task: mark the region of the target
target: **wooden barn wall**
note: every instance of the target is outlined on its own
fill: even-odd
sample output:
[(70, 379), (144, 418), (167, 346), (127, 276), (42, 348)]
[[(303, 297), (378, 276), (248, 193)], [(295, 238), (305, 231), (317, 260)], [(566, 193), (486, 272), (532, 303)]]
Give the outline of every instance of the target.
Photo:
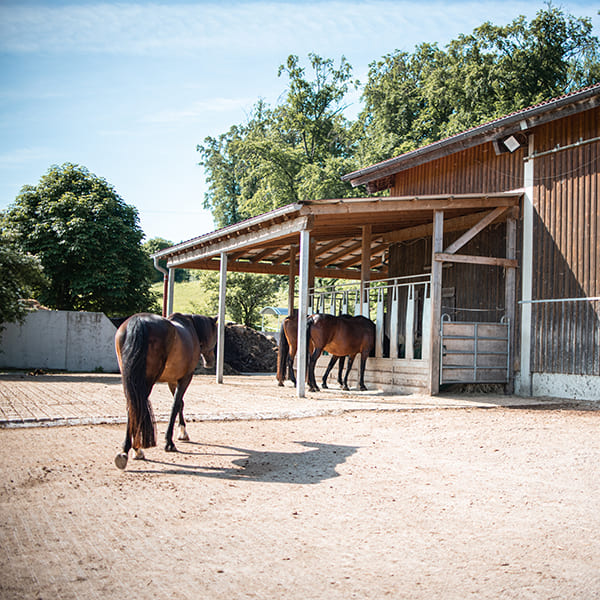
[(508, 153), (496, 155), (491, 142), (431, 162), (397, 174), (391, 195), (402, 196), (411, 195), (475, 193), (506, 191), (523, 187), (523, 162), (524, 150), (520, 149), (512, 154)]
[[(400, 196), (451, 193), (491, 192), (506, 191), (522, 187), (525, 149), (520, 149), (511, 154), (496, 155), (491, 142), (397, 174), (391, 194)], [(453, 321), (498, 322), (505, 313), (505, 273), (504, 268), (456, 263), (445, 265), (443, 269), (443, 283), (442, 314), (448, 313)], [(391, 245), (389, 255), (390, 276), (428, 272), (431, 268), (431, 237)], [(501, 257), (506, 257), (505, 224), (499, 224), (486, 229), (464, 247), (459, 253)], [(517, 322), (512, 325), (513, 351), (513, 360), (516, 366), (519, 360), (519, 339), (516, 333), (519, 326), (518, 310), (516, 316)], [(448, 245), (460, 236), (461, 232), (444, 235), (444, 246)]]
[[(557, 299), (600, 296), (600, 261), (599, 142), (594, 142), (535, 158), (535, 178), (534, 266), (533, 299)], [(533, 372), (600, 375), (600, 303), (567, 303), (533, 304), (532, 366)], [(600, 136), (600, 109), (596, 109), (538, 128), (535, 133), (535, 147), (537, 153), (595, 138)]]
[[(442, 313), (448, 314), (452, 321), (498, 322), (505, 313), (505, 274), (503, 268), (480, 265), (456, 263), (446, 263), (443, 269), (442, 284), (443, 288)], [(432, 251), (430, 237), (392, 245), (389, 256), (390, 273), (401, 275), (410, 275), (430, 272)], [(505, 256), (505, 223), (488, 227), (461, 249), (461, 253), (488, 256)], [(452, 232), (444, 235), (444, 245), (447, 246), (460, 236), (462, 232)]]

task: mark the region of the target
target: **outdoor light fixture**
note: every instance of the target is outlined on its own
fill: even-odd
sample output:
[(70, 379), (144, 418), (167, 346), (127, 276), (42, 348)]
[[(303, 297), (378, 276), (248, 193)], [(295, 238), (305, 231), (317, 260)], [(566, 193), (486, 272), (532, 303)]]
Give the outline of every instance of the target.
[(521, 144), (520, 143), (515, 137), (511, 135), (507, 138), (503, 140), (504, 145), (506, 146), (508, 150), (512, 153), (519, 148)]

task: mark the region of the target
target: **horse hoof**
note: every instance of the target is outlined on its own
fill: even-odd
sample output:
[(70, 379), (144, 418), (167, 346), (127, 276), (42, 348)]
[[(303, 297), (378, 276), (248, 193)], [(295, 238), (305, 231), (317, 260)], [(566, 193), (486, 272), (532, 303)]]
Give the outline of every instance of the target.
[(279, 381), (278, 384), (279, 387), (284, 387), (284, 386), (283, 382)]
[(350, 388), (346, 385), (344, 385), (342, 389), (345, 391), (350, 391)]
[(178, 440), (183, 441), (190, 441), (189, 434), (188, 436), (187, 432), (182, 434), (181, 433), (178, 437)]
[(121, 470), (125, 470), (128, 460), (128, 454), (126, 453), (119, 453), (115, 458), (115, 466)]
[(145, 456), (143, 450), (139, 449), (138, 449), (136, 450), (135, 451), (134, 460), (145, 460)]
[(177, 452), (177, 449), (173, 442), (168, 442), (165, 446), (165, 451), (168, 452)]
[(323, 383), (322, 385), (322, 389), (328, 389), (328, 387), (326, 383)]

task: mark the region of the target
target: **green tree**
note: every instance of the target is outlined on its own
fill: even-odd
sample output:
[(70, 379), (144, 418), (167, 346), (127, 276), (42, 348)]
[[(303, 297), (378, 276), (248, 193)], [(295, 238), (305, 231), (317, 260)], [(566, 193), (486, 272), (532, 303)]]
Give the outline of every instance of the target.
[(137, 210), (125, 203), (110, 184), (91, 173), (84, 167), (67, 163), (61, 166), (52, 166), (36, 186), (25, 186), (4, 215), (3, 226), (13, 237), (22, 250), (38, 257), (49, 283), (40, 293), (39, 300), (45, 305), (55, 309), (101, 311), (111, 316), (124, 315), (146, 310), (156, 310), (156, 300), (150, 289), (152, 274), (148, 259), (141, 245), (143, 233), (139, 226)]
[[(160, 237), (156, 237), (146, 241), (141, 245), (148, 257), (149, 263), (152, 269), (152, 283), (163, 281), (164, 275), (154, 267), (154, 261), (151, 257), (151, 255), (174, 245), (172, 242)], [(175, 282), (179, 283), (190, 280), (190, 273), (188, 269), (175, 269)], [(159, 260), (159, 266), (165, 269), (167, 268), (166, 261), (164, 260)]]
[(441, 50), (436, 44), (420, 44), (413, 53), (396, 52), (372, 63), (363, 92), (365, 107), (356, 125), (361, 142), (358, 154), (362, 164), (376, 162), (438, 140), (509, 113), (600, 81), (600, 48), (598, 38), (592, 35), (592, 24), (590, 18), (576, 18), (549, 4), (529, 22), (522, 16), (504, 27), (485, 23), (468, 35), (461, 35)]
[[(227, 317), (234, 322), (245, 325), (256, 329), (260, 324), (260, 311), (263, 307), (271, 305), (280, 285), (280, 280), (277, 276), (260, 275), (245, 273), (231, 272), (227, 274), (226, 295), (226, 303)], [(217, 314), (218, 310), (219, 288), (218, 274), (213, 272), (203, 272), (200, 276), (203, 289), (203, 300), (210, 314)]]
[(45, 283), (42, 267), (36, 257), (21, 251), (10, 236), (3, 231), (0, 231), (0, 332), (3, 324), (22, 320), (27, 311), (27, 306), (23, 301), (28, 298), (33, 298)]
[(272, 109), (261, 100), (257, 102), (247, 124), (232, 126), (229, 131), (216, 138), (208, 137), (198, 147), (201, 157), (200, 163), (205, 169), (208, 186), (204, 206), (210, 210), (217, 225), (225, 226), (288, 204), (306, 200), (354, 195), (352, 188), (341, 181), (340, 176), (354, 167), (352, 160), (354, 149), (351, 124), (343, 117), (344, 99), (351, 85), (351, 67), (343, 56), (337, 69), (332, 60), (309, 54), (312, 78), (308, 80), (297, 56), (291, 55), (279, 69), (279, 76), (288, 75), (288, 86), (285, 101)]

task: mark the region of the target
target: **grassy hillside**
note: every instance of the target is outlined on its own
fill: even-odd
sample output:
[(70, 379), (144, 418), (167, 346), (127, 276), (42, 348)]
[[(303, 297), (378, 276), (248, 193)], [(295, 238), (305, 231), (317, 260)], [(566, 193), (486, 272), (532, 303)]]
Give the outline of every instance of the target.
[[(208, 308), (206, 300), (203, 296), (202, 283), (197, 280), (187, 282), (175, 283), (174, 288), (174, 293), (173, 312), (204, 314), (210, 314), (211, 312)], [(161, 304), (162, 306), (163, 285), (162, 281), (152, 285), (152, 290), (159, 294)]]

